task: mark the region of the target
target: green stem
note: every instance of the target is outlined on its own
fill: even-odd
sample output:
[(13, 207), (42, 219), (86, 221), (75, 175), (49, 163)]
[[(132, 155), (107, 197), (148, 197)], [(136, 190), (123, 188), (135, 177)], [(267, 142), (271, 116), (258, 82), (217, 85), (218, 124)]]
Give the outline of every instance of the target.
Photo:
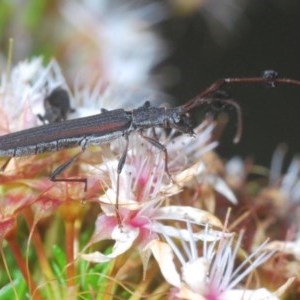
[(29, 290), (30, 293), (33, 300), (42, 300), (42, 298), (36, 285), (33, 280), (31, 276), (31, 274), (27, 268), (26, 261), (23, 257), (18, 244), (17, 243), (14, 237), (10, 237), (6, 239), (14, 256), (17, 263), (24, 278), (27, 283)]

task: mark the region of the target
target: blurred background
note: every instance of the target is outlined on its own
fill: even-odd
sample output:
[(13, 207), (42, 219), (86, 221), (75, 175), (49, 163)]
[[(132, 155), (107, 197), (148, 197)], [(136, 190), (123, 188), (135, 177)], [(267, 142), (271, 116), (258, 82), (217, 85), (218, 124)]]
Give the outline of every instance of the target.
[[(183, 103), (194, 96), (218, 78), (231, 77), (257, 76), (267, 69), (276, 70), (281, 76), (300, 79), (300, 0), (215, 0), (111, 1), (82, 0), (78, 1), (14, 0), (16, 1), (2, 0), (0, 4), (0, 68), (5, 71), (7, 64), (8, 40), (14, 38), (12, 63), (38, 55), (43, 55), (46, 61), (53, 57), (57, 59), (71, 86), (75, 82), (93, 87), (100, 79), (110, 84), (124, 86), (130, 89), (146, 89), (156, 94), (161, 91), (174, 97), (172, 105)], [(257, 163), (268, 166), (273, 152), (278, 144), (283, 142), (288, 145), (290, 157), (300, 151), (300, 89), (292, 86), (279, 86), (275, 89), (259, 86), (240, 85), (227, 87), (226, 91), (242, 106), (244, 127), (242, 139), (238, 145), (232, 143), (236, 128), (236, 112), (231, 109), (226, 109), (229, 119), (218, 150), (222, 157), (229, 158), (234, 155), (249, 156), (253, 157)], [(134, 101), (135, 106), (141, 105), (145, 100), (142, 96)]]

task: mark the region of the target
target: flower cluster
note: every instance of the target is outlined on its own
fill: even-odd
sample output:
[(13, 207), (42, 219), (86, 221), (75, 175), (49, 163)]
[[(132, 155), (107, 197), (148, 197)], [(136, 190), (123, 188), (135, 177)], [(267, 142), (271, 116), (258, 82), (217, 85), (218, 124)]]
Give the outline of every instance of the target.
[[(219, 144), (212, 137), (217, 124), (210, 118), (206, 118), (195, 130), (195, 136), (191, 137), (159, 129), (133, 133), (127, 138), (120, 138), (98, 147), (91, 147), (79, 155), (80, 149), (63, 150), (52, 154), (44, 154), (26, 158), (14, 158), (7, 163), (1, 177), (0, 187), (1, 241), (7, 241), (19, 263), (21, 271), (34, 298), (41, 299), (42, 292), (31, 276), (28, 264), (22, 257), (22, 251), (16, 251), (16, 240), (20, 220), (25, 219), (30, 231), (26, 254), (33, 243), (44, 278), (50, 282), (55, 278), (38, 231), (46, 220), (58, 214), (65, 222), (66, 263), (61, 272), (66, 272), (68, 292), (73, 291), (72, 297), (82, 288), (75, 280), (76, 274), (85, 275), (76, 269), (76, 263), (84, 261), (98, 265), (112, 264), (122, 258), (124, 271), (116, 275), (123, 281), (133, 280), (136, 285), (134, 295), (156, 267), (155, 274), (162, 277), (169, 286), (163, 289), (165, 297), (171, 299), (279, 299), (297, 279), (292, 267), (292, 260), (285, 263), (286, 271), (268, 282), (271, 264), (278, 264), (276, 257), (294, 256), (298, 262), (299, 240), (285, 242), (283, 237), (273, 227), (281, 223), (287, 231), (295, 216), (287, 217), (298, 203), (299, 193), (299, 159), (294, 159), (286, 174), (281, 175), (282, 154), (279, 150), (275, 153), (270, 173), (268, 185), (251, 190), (251, 183), (247, 179), (253, 168), (252, 163), (236, 158), (224, 164), (212, 150)], [(61, 87), (67, 91), (78, 116), (94, 111), (93, 97), (103, 101), (115, 94), (106, 86), (106, 90), (96, 88), (91, 93), (80, 89), (72, 96), (58, 65), (53, 59), (45, 68), (40, 57), (21, 63), (11, 70), (8, 78), (3, 75), (0, 87), (0, 102), (2, 106), (1, 133), (5, 134), (38, 125), (41, 121), (38, 116), (45, 114), (44, 99), (54, 88)], [(70, 164), (60, 177), (59, 182), (53, 182), (47, 178), (55, 168), (65, 163)], [(128, 265), (136, 265), (135, 253), (139, 254), (142, 267), (141, 276), (133, 279)], [(85, 226), (89, 226), (91, 235), (84, 243), (80, 238)], [(147, 293), (155, 294), (153, 286), (161, 285), (150, 281)], [(166, 148), (166, 153), (148, 140), (157, 141)], [(272, 212), (272, 216), (265, 208), (266, 203), (272, 203)], [(88, 193), (84, 193), (82, 178), (86, 178)], [(291, 199), (282, 211), (282, 200)], [(269, 243), (266, 236), (270, 236), (275, 240)], [(13, 108), (6, 103), (15, 103)], [(230, 206), (231, 212), (225, 216)], [(250, 222), (255, 216), (256, 222)]]

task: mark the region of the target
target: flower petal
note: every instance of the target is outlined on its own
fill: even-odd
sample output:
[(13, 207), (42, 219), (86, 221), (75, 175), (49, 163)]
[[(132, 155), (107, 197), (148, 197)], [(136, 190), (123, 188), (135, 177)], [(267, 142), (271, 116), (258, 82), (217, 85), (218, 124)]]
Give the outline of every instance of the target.
[[(207, 287), (207, 275), (209, 272), (209, 262), (206, 258), (202, 257), (200, 257), (195, 260), (196, 261), (188, 262), (183, 266), (182, 271), (182, 275), (183, 279), (192, 290), (202, 295)], [(197, 274), (197, 276), (194, 275)]]
[(116, 241), (116, 242), (112, 250), (112, 253), (106, 255), (98, 251), (93, 252), (88, 254), (81, 254), (82, 258), (88, 261), (99, 263), (107, 262), (113, 259), (122, 254), (130, 248), (137, 237), (140, 231), (136, 228), (128, 227), (129, 226), (120, 228), (119, 226), (116, 226), (112, 233), (112, 239)]
[(221, 194), (231, 202), (231, 203), (236, 204), (238, 203), (236, 196), (234, 194), (225, 182), (225, 181), (220, 178), (220, 177), (213, 175), (211, 175), (206, 177), (206, 181), (213, 186), (214, 189)]
[(199, 240), (209, 242), (218, 241), (223, 237), (227, 237), (227, 238), (235, 234), (231, 233), (226, 233), (222, 231), (212, 230), (202, 230), (198, 232), (192, 232), (192, 234), (189, 230), (185, 229), (182, 229), (156, 223), (152, 223), (154, 224), (151, 224), (151, 229), (156, 232), (158, 233), (162, 233), (170, 237), (176, 238), (187, 241), (191, 241), (191, 237), (195, 241)]
[(177, 271), (173, 260), (174, 256), (171, 247), (167, 244), (158, 240), (154, 240), (148, 245), (152, 252), (155, 258), (159, 265), (161, 271), (164, 277), (167, 281), (169, 283), (174, 286), (179, 287), (180, 287), (181, 283), (181, 280), (179, 275)]
[(253, 290), (249, 290), (235, 289), (229, 290), (222, 293), (222, 299), (225, 300), (239, 299), (248, 300), (279, 300), (279, 298), (273, 294), (273, 293), (268, 290), (264, 288), (260, 288), (260, 289)]
[(221, 222), (217, 217), (210, 213), (206, 211), (196, 208), (188, 206), (165, 206), (167, 207), (162, 207), (157, 210), (155, 217), (155, 219), (159, 220), (160, 219), (171, 220), (184, 221), (188, 220), (193, 223), (195, 223), (201, 225), (208, 224), (212, 226), (221, 227), (219, 228), (223, 227)]

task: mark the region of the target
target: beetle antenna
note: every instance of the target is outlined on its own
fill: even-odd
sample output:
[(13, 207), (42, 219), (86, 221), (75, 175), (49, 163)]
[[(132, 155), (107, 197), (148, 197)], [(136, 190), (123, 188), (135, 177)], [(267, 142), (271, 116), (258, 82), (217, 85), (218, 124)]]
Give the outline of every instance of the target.
[(221, 89), (224, 85), (233, 84), (264, 84), (272, 88), (276, 87), (278, 85), (291, 85), (300, 86), (300, 81), (292, 79), (286, 78), (278, 78), (278, 73), (273, 70), (265, 70), (262, 75), (263, 76), (257, 77), (233, 78), (226, 78), (218, 80), (211, 85), (203, 91), (198, 95), (180, 107), (183, 114), (184, 113), (188, 113), (192, 109), (196, 107), (201, 106), (205, 104), (209, 105), (216, 101), (221, 101), (224, 103), (232, 106), (236, 109), (238, 122), (236, 134), (234, 138), (234, 143), (238, 143), (241, 137), (242, 131), (242, 114), (241, 109), (238, 103), (231, 99), (217, 99), (212, 95)]

